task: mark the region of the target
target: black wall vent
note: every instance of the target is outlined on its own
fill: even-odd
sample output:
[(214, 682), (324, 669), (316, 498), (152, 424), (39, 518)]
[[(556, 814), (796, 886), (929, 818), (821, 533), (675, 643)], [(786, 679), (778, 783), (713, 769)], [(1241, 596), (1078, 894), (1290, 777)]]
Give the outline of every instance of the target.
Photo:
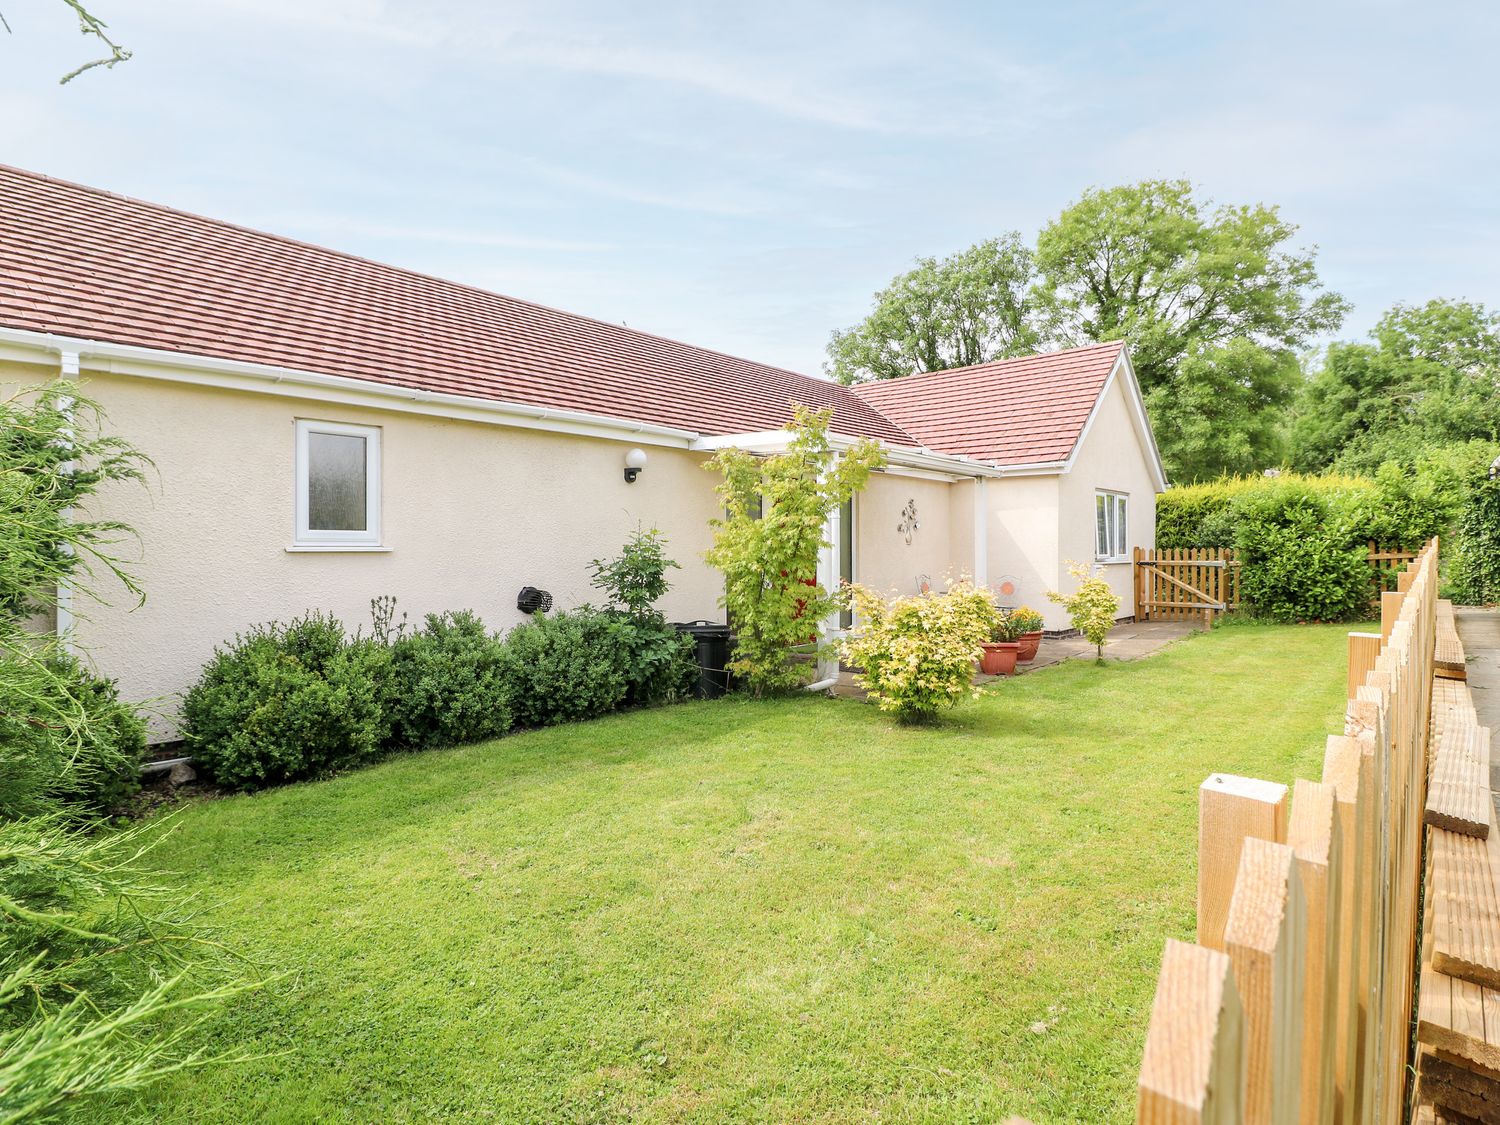
[(553, 597), (549, 592), (530, 586), (521, 588), (517, 601), (517, 609), (524, 613), (531, 614), (549, 611), (553, 605)]

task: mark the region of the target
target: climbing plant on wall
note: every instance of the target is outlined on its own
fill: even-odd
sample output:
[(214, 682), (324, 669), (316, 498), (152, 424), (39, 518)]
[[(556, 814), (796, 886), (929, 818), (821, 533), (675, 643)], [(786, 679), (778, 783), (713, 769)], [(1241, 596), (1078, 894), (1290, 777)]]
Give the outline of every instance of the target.
[(829, 437), (830, 410), (815, 411), (797, 403), (790, 429), (793, 436), (785, 452), (759, 457), (738, 449), (722, 449), (706, 466), (723, 476), (717, 490), (727, 514), (713, 521), (714, 543), (705, 558), (725, 576), (723, 601), (738, 639), (730, 670), (744, 679), (751, 693), (762, 695), (791, 691), (806, 681), (809, 666), (792, 661), (794, 651), (819, 654), (825, 645), (817, 637), (822, 620), (839, 608), (835, 596), (817, 581), (818, 555), (828, 545), (826, 530), (830, 514), (864, 487), (870, 473), (884, 464), (884, 454), (875, 441), (861, 441), (839, 454)]

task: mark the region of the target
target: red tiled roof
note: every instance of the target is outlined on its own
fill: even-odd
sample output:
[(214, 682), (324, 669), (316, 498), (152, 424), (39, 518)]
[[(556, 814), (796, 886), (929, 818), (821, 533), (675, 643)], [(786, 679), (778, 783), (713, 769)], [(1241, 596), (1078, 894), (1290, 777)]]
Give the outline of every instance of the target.
[(834, 431), (911, 446), (915, 440), (861, 397), (833, 383), (356, 257), (0, 165), (0, 326), (278, 366), (430, 391), (570, 410), (717, 434), (781, 428), (790, 418), (792, 401), (834, 409)]
[(1057, 352), (857, 385), (855, 392), (931, 450), (1006, 465), (1061, 461), (1070, 455), (1124, 345), (1110, 342)]

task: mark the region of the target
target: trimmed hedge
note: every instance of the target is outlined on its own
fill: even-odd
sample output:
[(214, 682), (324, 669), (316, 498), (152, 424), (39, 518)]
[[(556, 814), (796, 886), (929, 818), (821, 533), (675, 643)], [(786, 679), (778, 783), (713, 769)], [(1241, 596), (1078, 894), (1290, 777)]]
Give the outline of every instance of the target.
[(1242, 607), (1253, 615), (1279, 621), (1351, 620), (1369, 612), (1375, 575), (1366, 559), (1368, 542), (1415, 548), (1445, 527), (1451, 511), (1429, 488), (1390, 465), (1373, 480), (1358, 477), (1286, 475), (1225, 480), (1168, 491), (1158, 498), (1157, 545), (1163, 548), (1233, 546), (1241, 563)]
[(1482, 572), (1494, 555), (1477, 546), (1484, 539), (1483, 478), (1496, 447), (1484, 442), (1468, 442), (1428, 449), (1413, 465), (1385, 462), (1371, 478), (1332, 474), (1317, 476), (1287, 473), (1272, 477), (1235, 478), (1169, 490), (1157, 498), (1157, 545), (1163, 548), (1234, 547), (1242, 563), (1242, 599), (1249, 613), (1277, 620), (1346, 620), (1366, 614), (1377, 577), (1365, 558), (1369, 543), (1415, 550), (1435, 535), (1447, 536), (1459, 525), (1457, 548), (1449, 552), (1455, 595), (1462, 600), (1500, 597), (1494, 587), (1486, 587)]
[(502, 642), (469, 611), (429, 615), (422, 630), (412, 633), (377, 626), (388, 644), (347, 634), (338, 620), (315, 612), (285, 625), (274, 623), (253, 629), (217, 651), (183, 703), (183, 736), (208, 777), (224, 788), (246, 790), (314, 777), (366, 763), (384, 752), (480, 741), (505, 734), (514, 725), (537, 727), (591, 718), (623, 706), (663, 703), (687, 697), (696, 678), (692, 639), (656, 618), (586, 607), (536, 618), (515, 628)]
[(510, 689), (503, 646), (470, 611), (427, 615), (423, 630), (398, 638), (391, 646), (391, 661), (383, 695), (390, 732), (390, 745), (422, 748), (483, 740), (504, 734), (511, 726)]
[(387, 738), (389, 724), (383, 712), (380, 686), (392, 660), (389, 650), (372, 641), (348, 638), (341, 623), (330, 616), (315, 612), (286, 624), (273, 623), (250, 630), (216, 652), (197, 683), (188, 692), (183, 705), (183, 736), (195, 760), (217, 784), (230, 789), (252, 789), (315, 776), (373, 759)]
[(1472, 485), (1457, 525), (1451, 572), (1452, 591), (1455, 599), (1467, 604), (1479, 605), (1500, 603), (1500, 480), (1481, 479)]

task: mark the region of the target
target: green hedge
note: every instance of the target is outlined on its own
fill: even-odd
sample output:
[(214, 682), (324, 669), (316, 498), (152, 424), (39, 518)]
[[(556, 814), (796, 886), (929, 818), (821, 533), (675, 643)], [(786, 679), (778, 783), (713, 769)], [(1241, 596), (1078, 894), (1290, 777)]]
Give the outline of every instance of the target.
[(1233, 546), (1240, 560), (1242, 605), (1251, 614), (1278, 621), (1349, 620), (1368, 614), (1376, 576), (1366, 559), (1368, 543), (1414, 549), (1448, 527), (1455, 508), (1450, 492), (1433, 481), (1388, 464), (1373, 479), (1345, 476), (1311, 476), (1289, 473), (1273, 477), (1238, 478), (1169, 490), (1157, 499), (1157, 546), (1164, 548)]
[(1470, 490), (1456, 528), (1455, 545), (1450, 572), (1453, 598), (1464, 603), (1478, 605), (1500, 603), (1500, 481), (1486, 479), (1476, 482)]
[(253, 629), (217, 651), (197, 683), (188, 691), (183, 704), (183, 736), (195, 760), (219, 786), (247, 790), (314, 776), (373, 759), (386, 739), (390, 726), (381, 704), (381, 684), (390, 664), (389, 650), (371, 641), (348, 639), (340, 621), (314, 612), (287, 624), (273, 623)]
[[(1368, 613), (1377, 575), (1366, 560), (1368, 543), (1416, 550), (1434, 536), (1448, 536), (1456, 524), (1473, 527), (1467, 536), (1477, 547), (1447, 552), (1454, 564), (1455, 594), (1466, 600), (1481, 597), (1485, 587), (1478, 575), (1489, 556), (1479, 547), (1486, 515), (1464, 507), (1494, 455), (1494, 447), (1480, 441), (1433, 448), (1410, 466), (1388, 461), (1372, 477), (1288, 474), (1228, 479), (1170, 490), (1158, 497), (1156, 544), (1162, 548), (1234, 547), (1242, 564), (1242, 603), (1249, 613), (1277, 620), (1349, 620)], [(1477, 575), (1460, 583), (1459, 573)]]
[(410, 633), (377, 624), (378, 641), (349, 635), (339, 621), (316, 612), (290, 623), (259, 626), (218, 650), (183, 702), (183, 735), (194, 758), (214, 782), (228, 789), (252, 790), (361, 765), (386, 752), (478, 741), (502, 735), (514, 726), (534, 727), (591, 718), (624, 706), (672, 702), (686, 697), (696, 677), (692, 642), (663, 621), (584, 606), (571, 612), (540, 616), (516, 627), (504, 640), (490, 634), (471, 612), (428, 615), (423, 629)]

